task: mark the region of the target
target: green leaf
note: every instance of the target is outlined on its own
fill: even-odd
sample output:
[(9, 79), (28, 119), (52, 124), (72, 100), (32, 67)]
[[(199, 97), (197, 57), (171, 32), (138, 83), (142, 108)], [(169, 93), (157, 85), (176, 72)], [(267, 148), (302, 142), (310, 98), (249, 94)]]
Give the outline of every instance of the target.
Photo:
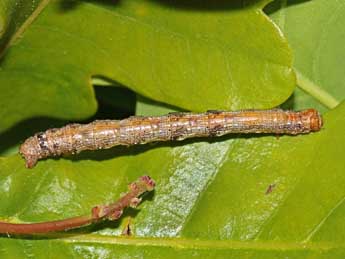
[(97, 107), (91, 82), (91, 77), (110, 78), (145, 96), (186, 109), (198, 111), (209, 109), (268, 108), (277, 106), (289, 97), (295, 85), (295, 76), (291, 67), (292, 59), (288, 44), (278, 29), (263, 13), (261, 9), (266, 1), (250, 1), (245, 5), (240, 1), (225, 1), (217, 3), (181, 3), (136, 0), (111, 3), (96, 3), (92, 1), (52, 1), (16, 41), (7, 52), (1, 63), (0, 78), (1, 93), (0, 98), (0, 115), (2, 119), (0, 130), (5, 129), (24, 119), (39, 116), (47, 116), (66, 119), (83, 119), (95, 113)]
[[(297, 137), (275, 137), (231, 136), (214, 139), (200, 139), (174, 143), (165, 143), (125, 148), (119, 147), (109, 150), (83, 153), (75, 157), (48, 160), (39, 162), (35, 170), (24, 169), (24, 161), (17, 155), (0, 158), (0, 214), (3, 219), (15, 222), (32, 222), (57, 219), (87, 213), (92, 206), (112, 201), (125, 191), (126, 184), (143, 174), (148, 174), (156, 180), (157, 187), (153, 196), (147, 196), (138, 211), (129, 210), (120, 222), (106, 223), (66, 233), (58, 233), (35, 238), (29, 237), (9, 238), (5, 236), (0, 239), (0, 258), (42, 257), (151, 258), (214, 258), (343, 258), (345, 254), (345, 226), (343, 218), (344, 213), (345, 181), (343, 157), (345, 150), (345, 102), (325, 114), (325, 124), (321, 132)], [(141, 98), (137, 108), (137, 114), (162, 114), (173, 109)], [(131, 225), (134, 235), (126, 238), (119, 235), (132, 216)], [(313, 105), (306, 94), (309, 100), (301, 102), (299, 98), (294, 99), (294, 106)], [(337, 97), (342, 98), (345, 94), (341, 90)], [(187, 101), (191, 101), (190, 96), (183, 96)], [(328, 9), (325, 2), (320, 8)]]
[[(0, 214), (15, 221), (36, 221), (49, 220), (87, 213), (93, 205), (113, 200), (124, 190), (124, 186), (141, 174), (148, 173), (157, 181), (157, 188), (152, 200), (145, 200), (140, 211), (132, 221), (134, 237), (112, 237), (119, 235), (127, 220), (123, 220), (120, 226), (113, 224), (102, 225), (99, 231), (95, 228), (81, 230), (81, 235), (53, 234), (52, 239), (28, 240), (3, 238), (1, 244), (3, 253), (21, 253), (32, 253), (39, 256), (38, 251), (49, 244), (51, 253), (63, 249), (66, 256), (86, 256), (90, 253), (108, 258), (115, 252), (119, 257), (144, 255), (153, 257), (202, 255), (211, 254), (215, 257), (244, 255), (276, 257), (280, 256), (321, 256), (334, 257), (345, 253), (343, 234), (345, 227), (342, 217), (345, 193), (344, 163), (339, 163), (345, 150), (345, 118), (345, 103), (325, 115), (325, 129), (318, 133), (298, 137), (226, 138), (209, 143), (198, 141), (194, 143), (162, 144), (104, 151), (97, 153), (85, 153), (76, 158), (41, 161), (34, 170), (26, 170), (20, 157), (14, 156), (0, 160), (1, 176), (0, 187), (1, 203)], [(271, 193), (266, 193), (270, 185), (275, 185)], [(94, 229), (94, 234), (85, 234)]]
[(2, 0), (0, 4), (0, 54), (2, 54), (7, 47), (16, 40), (16, 38), (20, 36), (27, 26), (29, 26), (32, 22), (42, 10), (49, 1), (50, 0)]
[[(345, 37), (343, 27), (345, 23), (345, 16), (343, 15), (345, 7), (343, 2), (322, 0), (312, 1), (303, 1), (299, 3), (295, 0), (282, 0), (276, 2), (267, 8), (269, 12), (274, 12), (271, 16), (287, 37), (295, 55), (294, 65), (297, 71), (297, 82), (301, 90), (295, 92), (294, 97), (296, 101), (294, 105), (294, 109), (302, 109), (312, 105), (322, 110), (335, 107), (340, 102), (345, 99), (345, 84), (343, 79), (345, 63), (344, 59), (345, 53), (344, 47)], [(275, 12), (274, 10), (280, 7), (284, 7)]]

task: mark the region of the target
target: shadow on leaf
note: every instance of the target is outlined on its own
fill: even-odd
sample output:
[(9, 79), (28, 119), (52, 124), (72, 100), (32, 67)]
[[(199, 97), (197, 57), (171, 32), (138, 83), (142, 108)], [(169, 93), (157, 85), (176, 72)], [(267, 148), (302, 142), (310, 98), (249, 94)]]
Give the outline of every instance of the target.
[(302, 4), (306, 2), (312, 1), (310, 0), (290, 0), (286, 2), (285, 4), (286, 0), (275, 0), (270, 3), (264, 8), (264, 12), (268, 15), (272, 14), (278, 11), (283, 8), (295, 5)]

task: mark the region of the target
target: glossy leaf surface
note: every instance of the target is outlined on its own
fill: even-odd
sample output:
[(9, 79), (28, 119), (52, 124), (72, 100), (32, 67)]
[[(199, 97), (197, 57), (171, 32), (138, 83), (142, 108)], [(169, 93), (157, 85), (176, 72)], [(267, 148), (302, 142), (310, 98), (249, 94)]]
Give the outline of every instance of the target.
[(287, 42), (278, 29), (263, 13), (261, 9), (266, 1), (252, 1), (245, 4), (235, 1), (214, 3), (209, 6), (202, 5), (196, 1), (187, 4), (164, 1), (106, 1), (97, 3), (93, 1), (51, 1), (40, 15), (27, 27), (22, 35), (18, 36), (1, 61), (0, 79), (1, 93), (0, 100), (0, 114), (3, 118), (0, 130), (4, 130), (21, 120), (33, 117), (44, 116), (66, 119), (83, 119), (94, 114), (97, 106), (91, 82), (92, 77), (112, 79), (145, 96), (186, 109), (200, 111), (211, 109), (266, 108), (277, 106), (288, 98), (295, 86), (295, 76), (291, 66), (292, 58)]
[[(343, 103), (324, 114), (325, 125), (321, 132), (303, 136), (289, 137), (266, 136), (262, 137), (237, 135), (213, 139), (201, 139), (179, 142), (148, 145), (125, 148), (119, 147), (109, 150), (83, 153), (77, 156), (41, 161), (34, 170), (25, 170), (23, 161), (17, 154), (0, 158), (0, 195), (1, 199), (0, 214), (3, 219), (15, 222), (32, 222), (58, 219), (87, 213), (92, 206), (112, 201), (126, 190), (126, 185), (140, 175), (148, 174), (156, 180), (157, 186), (154, 195), (147, 196), (138, 211), (128, 210), (120, 222), (110, 222), (66, 233), (58, 233), (40, 237), (8, 238), (5, 234), (0, 241), (0, 258), (27, 257), (67, 257), (126, 258), (130, 257), (159, 258), (189, 258), (193, 257), (228, 258), (279, 258), (283, 257), (304, 258), (343, 258), (345, 254), (344, 245), (345, 238), (344, 211), (345, 183), (343, 155), (345, 151), (345, 105)], [(142, 98), (137, 105), (137, 114), (163, 114), (172, 110)], [(313, 106), (317, 102), (307, 94), (305, 99), (296, 98), (293, 104), (298, 107)], [(121, 236), (121, 232), (127, 225), (129, 218), (133, 236)], [(180, 95), (185, 102), (207, 106), (206, 102), (201, 101), (197, 104), (190, 96)], [(310, 9), (314, 13), (321, 12), (329, 6), (322, 0), (314, 0), (323, 3), (319, 9)], [(336, 93), (340, 101), (345, 95), (344, 88), (339, 88)], [(334, 96), (329, 83), (322, 88)], [(217, 98), (216, 94), (204, 92), (209, 99)], [(307, 3), (288, 7), (309, 8)], [(90, 3), (86, 3), (84, 7), (90, 8)], [(164, 102), (164, 98), (156, 98)], [(337, 73), (337, 78), (343, 76)]]

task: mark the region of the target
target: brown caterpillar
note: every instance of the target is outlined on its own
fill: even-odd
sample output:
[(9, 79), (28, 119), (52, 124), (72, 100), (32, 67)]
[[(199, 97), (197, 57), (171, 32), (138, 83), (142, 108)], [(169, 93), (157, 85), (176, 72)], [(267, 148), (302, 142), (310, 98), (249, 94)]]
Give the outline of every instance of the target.
[(70, 124), (64, 127), (49, 129), (44, 132), (38, 133), (26, 140), (20, 147), (20, 153), (26, 161), (26, 168), (32, 168), (37, 162), (37, 160), (53, 156), (60, 156), (64, 154), (74, 154), (86, 150), (106, 149), (119, 145), (127, 145), (144, 144), (150, 142), (176, 140), (182, 140), (187, 138), (198, 137), (220, 136), (231, 133), (263, 133), (286, 134), (293, 135), (307, 133), (320, 130), (323, 124), (321, 116), (318, 111), (311, 109), (296, 112), (277, 109), (271, 110), (249, 110), (229, 112), (230, 111), (210, 111), (198, 114), (192, 113), (172, 113), (162, 116), (135, 116), (122, 120), (101, 120), (95, 121), (89, 124)]

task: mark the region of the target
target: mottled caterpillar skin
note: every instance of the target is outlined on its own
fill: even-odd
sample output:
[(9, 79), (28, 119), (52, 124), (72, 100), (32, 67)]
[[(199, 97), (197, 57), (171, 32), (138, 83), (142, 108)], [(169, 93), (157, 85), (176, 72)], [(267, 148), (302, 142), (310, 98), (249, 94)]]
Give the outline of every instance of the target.
[(231, 112), (227, 111), (209, 111), (205, 113), (196, 114), (192, 113), (172, 113), (162, 116), (136, 116), (121, 120), (101, 120), (95, 121), (89, 124), (70, 124), (64, 127), (49, 129), (44, 132), (38, 133), (26, 140), (20, 147), (20, 153), (26, 161), (26, 167), (31, 168), (36, 164), (39, 159), (66, 154), (74, 154), (86, 150), (106, 149), (119, 145), (127, 145), (144, 144), (150, 142), (176, 140), (182, 140), (187, 138), (198, 137), (220, 136), (231, 133), (263, 133), (286, 134), (293, 135), (307, 133), (320, 130), (322, 126), (322, 118), (318, 111), (310, 109), (297, 112), (276, 109), (272, 110), (248, 110)]

